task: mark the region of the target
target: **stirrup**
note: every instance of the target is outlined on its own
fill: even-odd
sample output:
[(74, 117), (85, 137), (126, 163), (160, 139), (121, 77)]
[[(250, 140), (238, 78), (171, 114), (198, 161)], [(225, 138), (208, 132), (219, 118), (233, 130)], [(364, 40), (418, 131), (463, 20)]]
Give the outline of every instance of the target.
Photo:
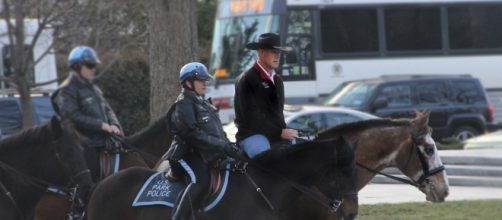
[(68, 220), (84, 220), (85, 218), (85, 210), (81, 212), (74, 213), (74, 210), (72, 210), (68, 215)]

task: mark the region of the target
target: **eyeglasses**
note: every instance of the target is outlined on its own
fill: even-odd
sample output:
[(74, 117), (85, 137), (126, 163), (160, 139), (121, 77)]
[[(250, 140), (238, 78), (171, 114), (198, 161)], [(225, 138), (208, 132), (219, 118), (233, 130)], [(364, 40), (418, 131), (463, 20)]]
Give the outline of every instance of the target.
[(85, 66), (89, 69), (95, 69), (97, 65), (95, 64), (84, 64), (84, 66)]

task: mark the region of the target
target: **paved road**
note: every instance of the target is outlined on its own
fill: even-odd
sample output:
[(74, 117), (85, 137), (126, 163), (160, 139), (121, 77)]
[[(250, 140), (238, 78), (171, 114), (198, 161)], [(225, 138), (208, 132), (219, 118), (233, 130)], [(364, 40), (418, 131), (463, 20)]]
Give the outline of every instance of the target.
[[(397, 203), (410, 202), (426, 202), (424, 194), (414, 187), (412, 186), (401, 184), (369, 184), (359, 192), (359, 204)], [(445, 201), (463, 200), (493, 199), (502, 199), (502, 188), (471, 187), (454, 186), (450, 186), (450, 193)]]

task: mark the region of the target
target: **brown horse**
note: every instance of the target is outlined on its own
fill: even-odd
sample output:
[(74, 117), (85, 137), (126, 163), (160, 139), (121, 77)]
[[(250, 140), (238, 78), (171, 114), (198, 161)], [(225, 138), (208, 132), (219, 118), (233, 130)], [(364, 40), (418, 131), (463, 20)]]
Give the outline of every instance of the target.
[[(416, 118), (411, 120), (403, 119), (398, 120), (378, 119), (345, 124), (322, 131), (318, 135), (318, 139), (324, 139), (342, 136), (348, 140), (357, 143), (356, 155), (357, 169), (357, 190), (361, 189), (380, 171), (388, 167), (396, 167), (411, 180), (402, 180), (415, 186), (426, 195), (426, 200), (434, 202), (443, 202), (449, 193), (449, 188), (447, 176), (439, 156), (436, 145), (431, 136), (431, 129), (427, 126), (429, 114), (417, 112)], [(333, 215), (307, 198), (302, 198), (297, 205), (297, 212), (287, 219), (337, 219)], [(357, 199), (346, 196), (342, 206), (350, 206), (349, 210), (358, 208)]]
[(85, 165), (77, 132), (74, 130), (65, 126), (58, 118), (53, 117), (50, 122), (46, 124), (25, 129), (7, 138), (0, 141), (0, 192), (3, 194), (0, 197), (0, 219), (5, 220), (16, 220), (33, 219), (33, 210), (37, 202), (43, 194), (48, 185), (53, 185), (68, 189), (75, 187), (76, 183), (87, 185), (92, 185), (92, 180)]
[[(161, 117), (160, 119), (136, 133), (121, 140), (123, 145), (129, 150), (125, 152), (121, 152), (121, 160), (119, 170), (135, 166), (146, 167), (153, 167), (163, 154), (169, 147), (173, 137), (168, 131), (168, 124), (166, 121), (166, 117)], [(46, 192), (40, 201), (39, 201), (35, 210), (35, 220), (66, 220), (71, 207), (71, 203), (68, 196), (52, 192)]]
[[(283, 216), (292, 211), (292, 202), (303, 193), (319, 199), (321, 204), (328, 206), (332, 205), (333, 199), (341, 198), (344, 190), (348, 193), (355, 193), (356, 179), (353, 147), (346, 143), (343, 138), (339, 138), (301, 143), (293, 147), (277, 148), (258, 156), (254, 162), (245, 167), (245, 172), (233, 172), (230, 176), (226, 192), (219, 203), (207, 212), (201, 213), (196, 213), (198, 219), (284, 219)], [(107, 178), (98, 184), (90, 200), (88, 208), (88, 220), (106, 220), (169, 219), (171, 208), (157, 205), (151, 206), (132, 207), (133, 200), (147, 178), (153, 175), (155, 171), (142, 168), (129, 168)], [(310, 186), (316, 186), (321, 194), (316, 194), (308, 191)], [(257, 193), (258, 185), (261, 190)]]

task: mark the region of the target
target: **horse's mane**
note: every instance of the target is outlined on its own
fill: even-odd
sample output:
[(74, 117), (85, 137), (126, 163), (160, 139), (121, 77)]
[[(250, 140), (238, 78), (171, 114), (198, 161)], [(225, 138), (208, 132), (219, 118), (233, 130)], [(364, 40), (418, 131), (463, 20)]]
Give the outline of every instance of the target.
[(8, 150), (13, 148), (33, 146), (40, 146), (44, 145), (48, 143), (54, 139), (56, 135), (52, 130), (50, 122), (42, 125), (37, 125), (20, 131), (0, 141), (0, 152)]
[(347, 132), (355, 132), (372, 128), (379, 127), (384, 127), (407, 126), (411, 126), (412, 122), (408, 119), (372, 119), (370, 120), (366, 120), (349, 123), (340, 124), (340, 125), (329, 128), (322, 130), (318, 133), (319, 138), (324, 137), (324, 135), (328, 135), (332, 134), (341, 135)]
[(312, 147), (311, 144), (305, 144), (310, 142), (305, 142), (303, 143), (298, 144), (291, 146), (287, 146), (283, 145), (279, 147), (276, 147), (258, 154), (258, 155), (253, 159), (259, 163), (266, 163), (272, 161), (276, 161), (289, 155), (304, 151), (307, 149)]
[(14, 183), (17, 187), (21, 186), (22, 187), (30, 185), (31, 186), (38, 186), (40, 185), (36, 185), (33, 181), (29, 176), (24, 174), (20, 174), (20, 171), (17, 170), (9, 165), (6, 164), (1, 161), (0, 162), (0, 182), (8, 180), (8, 182)]
[(144, 128), (130, 136), (126, 137), (126, 140), (133, 145), (138, 143), (143, 142), (143, 140), (149, 139), (149, 138), (157, 136), (158, 134), (162, 132), (166, 132), (168, 124), (167, 123), (167, 118), (165, 117), (161, 117), (161, 118)]
[[(341, 142), (341, 138), (328, 138), (328, 139), (308, 141), (293, 145), (292, 146), (284, 145), (270, 149), (259, 154), (253, 159), (260, 164), (274, 163), (281, 160), (286, 159), (297, 159), (301, 157), (307, 157), (311, 153), (318, 152), (316, 151), (323, 152), (332, 149), (336, 146), (337, 148), (337, 152), (344, 154), (347, 152), (343, 151), (338, 151), (340, 143), (341, 144), (346, 142)], [(334, 155), (323, 155), (321, 156), (331, 157)]]

